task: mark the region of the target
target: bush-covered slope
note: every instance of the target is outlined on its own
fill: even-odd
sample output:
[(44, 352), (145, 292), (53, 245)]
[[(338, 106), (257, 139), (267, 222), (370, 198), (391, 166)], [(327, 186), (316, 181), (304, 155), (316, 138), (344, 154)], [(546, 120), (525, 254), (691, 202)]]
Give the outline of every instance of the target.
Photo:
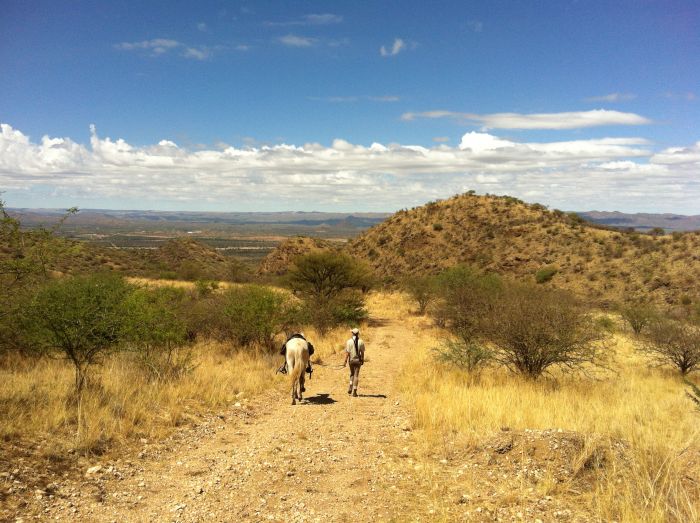
[(459, 263), (465, 263), (521, 279), (535, 280), (543, 284), (572, 290), (597, 302), (639, 300), (674, 303), (700, 300), (700, 233), (678, 233), (659, 237), (607, 229), (590, 225), (578, 217), (555, 210), (551, 211), (538, 204), (527, 204), (511, 197), (483, 196), (468, 193), (408, 210), (400, 211), (351, 242), (349, 248), (368, 260), (378, 274), (389, 280), (397, 280), (406, 275), (434, 273)]

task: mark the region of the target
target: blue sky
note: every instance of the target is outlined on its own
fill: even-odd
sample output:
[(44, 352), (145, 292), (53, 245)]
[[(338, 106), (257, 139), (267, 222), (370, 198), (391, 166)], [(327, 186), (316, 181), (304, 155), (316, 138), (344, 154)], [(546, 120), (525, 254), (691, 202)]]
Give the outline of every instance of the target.
[(396, 210), (471, 189), (520, 197), (564, 209), (700, 213), (700, 4), (691, 1), (391, 2), (53, 2), (5, 0), (0, 7), (0, 123), (0, 191), (9, 206), (224, 210)]

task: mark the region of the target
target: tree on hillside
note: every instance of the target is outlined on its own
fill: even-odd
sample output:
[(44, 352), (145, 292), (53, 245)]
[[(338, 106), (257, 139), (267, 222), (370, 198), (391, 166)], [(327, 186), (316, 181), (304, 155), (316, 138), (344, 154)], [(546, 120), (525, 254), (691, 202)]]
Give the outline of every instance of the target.
[(700, 329), (696, 326), (685, 322), (661, 317), (654, 320), (649, 326), (647, 336), (640, 346), (640, 350), (648, 355), (657, 365), (670, 365), (676, 367), (683, 376), (700, 368)]
[(366, 317), (363, 293), (367, 292), (373, 284), (373, 278), (371, 270), (365, 263), (354, 259), (347, 254), (329, 251), (317, 251), (299, 257), (288, 274), (287, 281), (292, 290), (304, 299), (309, 317), (316, 327), (324, 333), (332, 325), (356, 323)]
[(488, 326), (488, 338), (494, 346), (494, 359), (508, 368), (535, 380), (552, 367), (557, 367), (570, 370), (584, 368), (590, 365), (601, 365), (604, 360), (604, 333), (588, 311), (581, 306), (570, 294), (560, 291), (549, 290), (533, 284), (512, 284), (503, 292), (494, 308)]
[(635, 334), (638, 335), (642, 333), (649, 325), (657, 315), (656, 311), (650, 305), (640, 304), (631, 304), (623, 307), (620, 312), (622, 317), (630, 326)]

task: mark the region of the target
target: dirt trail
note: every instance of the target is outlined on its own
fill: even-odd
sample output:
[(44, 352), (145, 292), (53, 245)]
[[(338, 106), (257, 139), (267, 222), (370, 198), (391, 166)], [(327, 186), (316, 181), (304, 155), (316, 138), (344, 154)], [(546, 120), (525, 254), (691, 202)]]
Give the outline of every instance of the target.
[(87, 478), (90, 488), (77, 495), (56, 497), (55, 503), (44, 502), (44, 517), (52, 520), (127, 521), (393, 521), (406, 501), (406, 493), (387, 487), (394, 473), (391, 463), (405, 459), (411, 436), (407, 415), (397, 394), (395, 382), (414, 333), (399, 318), (376, 318), (373, 326), (367, 329), (367, 363), (362, 367), (358, 398), (347, 395), (348, 368), (339, 369), (343, 359), (340, 353), (332, 357), (325, 366), (317, 365), (312, 380), (308, 382), (303, 404), (292, 407), (289, 392), (274, 390), (207, 422), (193, 435), (185, 436), (170, 449), (146, 449), (139, 459), (103, 468)]

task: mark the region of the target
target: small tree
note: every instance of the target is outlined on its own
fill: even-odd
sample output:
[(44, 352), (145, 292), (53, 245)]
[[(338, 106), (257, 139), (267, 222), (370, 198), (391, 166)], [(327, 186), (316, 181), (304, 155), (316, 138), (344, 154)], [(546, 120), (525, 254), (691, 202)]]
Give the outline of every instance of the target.
[(343, 253), (328, 251), (320, 251), (307, 254), (297, 259), (287, 278), (290, 287), (303, 298), (308, 317), (315, 326), (323, 333), (334, 325), (357, 322), (366, 317), (363, 294), (369, 290), (373, 283), (372, 272), (366, 264)]
[(117, 349), (125, 334), (125, 301), (133, 288), (118, 277), (111, 275), (93, 275), (82, 277), (70, 277), (51, 282), (39, 290), (32, 300), (23, 319), (23, 326), (29, 338), (37, 348), (49, 354), (57, 353), (71, 362), (74, 368), (78, 413), (78, 435), (80, 437), (82, 409), (82, 393), (91, 367), (100, 363), (106, 354)]
[(69, 243), (56, 237), (56, 232), (68, 217), (77, 212), (77, 208), (69, 209), (51, 229), (42, 228), (27, 230), (22, 228), (20, 221), (7, 213), (4, 202), (0, 199), (0, 287), (2, 291), (2, 299), (0, 299), (0, 351), (11, 348), (26, 350), (26, 344), (21, 330), (17, 326), (25, 312), (22, 307), (35, 288), (48, 278), (50, 268), (59, 257), (73, 248)]
[(667, 318), (658, 318), (649, 325), (647, 337), (640, 346), (640, 350), (648, 355), (657, 365), (671, 365), (675, 367), (684, 375), (700, 368), (700, 329), (695, 325)]
[(594, 319), (570, 294), (559, 291), (548, 290), (536, 285), (519, 285), (513, 284), (503, 294), (494, 308), (489, 324), (488, 336), (494, 345), (494, 359), (508, 368), (535, 380), (552, 367), (574, 370), (591, 364), (596, 365), (602, 364), (604, 334)]
[(180, 349), (188, 344), (189, 340), (187, 326), (179, 311), (185, 306), (186, 294), (183, 289), (171, 287), (159, 287), (157, 288), (139, 288), (128, 296), (126, 302), (127, 319), (125, 333), (125, 337), (130, 348), (135, 351), (141, 361), (151, 374), (158, 379), (176, 378), (192, 369), (190, 352), (181, 353)]
[(501, 280), (495, 275), (482, 273), (477, 270), (467, 266), (458, 266), (447, 270), (438, 276), (437, 282), (439, 301), (435, 312), (438, 322), (463, 341), (467, 346), (483, 335), (498, 295), (502, 292), (503, 286)]
[(648, 326), (657, 315), (653, 307), (642, 304), (633, 304), (622, 307), (621, 311), (621, 316), (630, 326), (635, 334), (640, 335)]
[(298, 258), (288, 275), (288, 282), (293, 291), (297, 292), (313, 300), (322, 302), (330, 299), (338, 295), (346, 289), (360, 289), (367, 292), (372, 284), (372, 272), (364, 262), (356, 260), (346, 254), (329, 251), (316, 251)]
[(437, 298), (437, 281), (435, 277), (431, 276), (416, 276), (405, 279), (404, 287), (413, 299), (417, 302), (419, 314), (425, 314), (426, 311), (429, 304)]
[(447, 270), (438, 276), (434, 283), (439, 300), (435, 312), (437, 321), (449, 330), (452, 336), (443, 341), (441, 345), (435, 349), (438, 360), (454, 365), (470, 372), (475, 371), (492, 361), (493, 353), (485, 339), (486, 328), (498, 295), (502, 289), (502, 283), (497, 276), (482, 273), (468, 266), (458, 266)]

